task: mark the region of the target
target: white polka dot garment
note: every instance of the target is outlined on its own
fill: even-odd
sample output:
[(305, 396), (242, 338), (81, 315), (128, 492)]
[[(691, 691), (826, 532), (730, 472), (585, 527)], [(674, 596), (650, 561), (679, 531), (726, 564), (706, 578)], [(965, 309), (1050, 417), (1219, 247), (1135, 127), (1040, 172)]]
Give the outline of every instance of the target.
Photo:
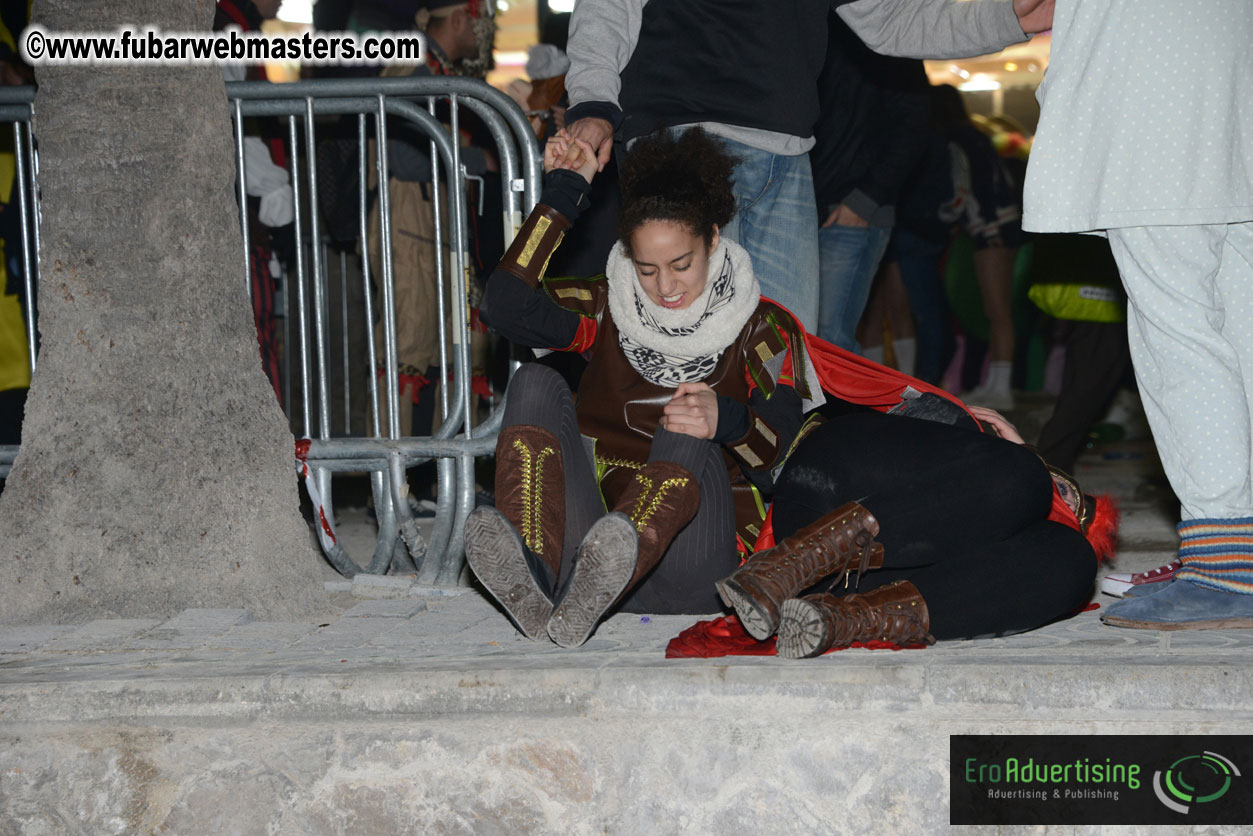
[(1253, 222), (1241, 224), (1110, 229), (1109, 241), (1129, 295), (1128, 336), (1143, 403), (1168, 477), (1183, 506), (1183, 519), (1253, 517), (1253, 445), (1253, 231)]
[(1186, 565), (1179, 578), (1235, 592), (1253, 589), (1253, 563), (1245, 534), (1253, 512), (1253, 90), (1253, 0), (1057, 0), (1049, 70), (1037, 95), (1043, 109), (1028, 168), (1024, 204), (1023, 229), (1059, 232), (1107, 232), (1129, 298), (1128, 335), (1142, 398), (1165, 469), (1182, 506), (1181, 555)]
[(1117, 227), (1184, 224), (1220, 224), (1253, 220), (1253, 0), (1057, 0), (1049, 66), (1037, 96), (1043, 106), (1025, 185), (1023, 228), (1030, 231), (1079, 232)]

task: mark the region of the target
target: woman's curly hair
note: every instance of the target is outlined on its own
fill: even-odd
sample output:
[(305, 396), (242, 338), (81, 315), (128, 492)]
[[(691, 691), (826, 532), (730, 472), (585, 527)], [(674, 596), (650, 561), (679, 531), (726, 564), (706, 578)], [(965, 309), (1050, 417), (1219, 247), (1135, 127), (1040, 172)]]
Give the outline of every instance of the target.
[(735, 212), (735, 200), (732, 189), (732, 175), (736, 160), (717, 139), (699, 128), (692, 128), (676, 136), (664, 133), (641, 138), (633, 144), (620, 173), (622, 208), (618, 223), (618, 238), (629, 251), (631, 233), (645, 222), (656, 220), (670, 221), (684, 224), (711, 245), (715, 226), (724, 227)]

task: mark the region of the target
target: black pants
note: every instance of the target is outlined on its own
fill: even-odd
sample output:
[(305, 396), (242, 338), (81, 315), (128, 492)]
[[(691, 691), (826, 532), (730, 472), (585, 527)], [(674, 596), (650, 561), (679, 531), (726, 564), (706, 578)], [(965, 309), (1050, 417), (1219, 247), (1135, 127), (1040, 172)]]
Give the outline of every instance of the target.
[[(731, 573), (739, 563), (735, 542), (735, 520), (728, 475), (718, 444), (657, 428), (648, 461), (668, 461), (680, 465), (698, 477), (701, 504), (693, 520), (678, 533), (659, 564), (624, 601), (620, 609), (627, 612), (705, 614), (722, 610), (713, 583)], [(560, 374), (540, 364), (529, 363), (522, 366), (510, 382), (503, 426), (537, 425), (553, 433), (560, 441), (565, 477), (565, 527), (562, 564), (558, 585), (569, 574), (578, 546), (593, 523), (607, 512), (595, 476), (591, 453), (579, 430), (570, 388)]]
[(854, 413), (835, 418), (813, 433), (795, 450), (779, 481), (774, 503), (774, 531), (779, 540), (848, 501), (858, 501), (879, 519), (885, 552), (885, 569), (868, 573), (859, 584), (862, 592), (902, 579), (914, 583), (928, 605), (933, 633), (938, 640), (1003, 635), (1032, 629), (1079, 610), (1090, 597), (1096, 566), (1095, 554), (1079, 531), (1047, 520), (1052, 500), (1052, 481), (1042, 462), (1027, 448), (961, 427), (879, 413)]
[(1052, 416), (1042, 430), (1037, 446), (1040, 455), (1051, 464), (1067, 472), (1073, 472), (1076, 460), (1083, 447), (1089, 429), (1107, 410), (1130, 363), (1126, 323), (1068, 322), (1065, 326), (1065, 361), (1062, 386)]

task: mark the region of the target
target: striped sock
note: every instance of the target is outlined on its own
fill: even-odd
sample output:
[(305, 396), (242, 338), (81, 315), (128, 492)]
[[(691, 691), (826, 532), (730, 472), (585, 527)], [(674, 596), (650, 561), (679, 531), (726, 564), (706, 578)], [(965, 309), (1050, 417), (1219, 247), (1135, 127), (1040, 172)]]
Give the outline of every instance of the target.
[(1194, 519), (1181, 522), (1177, 527), (1180, 537), (1179, 556), (1183, 566), (1175, 575), (1175, 579), (1190, 581), (1206, 587), (1237, 593), (1253, 594), (1253, 517), (1220, 519)]

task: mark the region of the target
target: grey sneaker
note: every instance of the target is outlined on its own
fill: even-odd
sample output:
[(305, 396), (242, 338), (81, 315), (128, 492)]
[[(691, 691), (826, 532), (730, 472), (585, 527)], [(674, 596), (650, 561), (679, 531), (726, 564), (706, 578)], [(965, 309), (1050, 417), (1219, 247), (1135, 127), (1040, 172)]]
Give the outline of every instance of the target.
[(1166, 631), (1204, 629), (1253, 629), (1253, 596), (1205, 587), (1187, 580), (1175, 580), (1159, 592), (1151, 595), (1142, 595), (1112, 604), (1101, 618), (1104, 623), (1115, 626), (1139, 629), (1153, 629)]
[(479, 581), (501, 605), (523, 634), (534, 640), (547, 639), (547, 623), (554, 607), (546, 589), (551, 589), (553, 581), (546, 566), (527, 549), (518, 533), (503, 515), (493, 507), (482, 506), (474, 509), (467, 519), (465, 530), (465, 549), (467, 562)]
[(556, 604), (547, 625), (548, 636), (561, 647), (576, 647), (585, 643), (607, 611), (623, 592), (635, 571), (638, 551), (637, 531), (630, 518), (619, 512), (611, 512), (594, 523), (585, 536), (580, 546), (573, 569), (562, 590), (558, 592)]

